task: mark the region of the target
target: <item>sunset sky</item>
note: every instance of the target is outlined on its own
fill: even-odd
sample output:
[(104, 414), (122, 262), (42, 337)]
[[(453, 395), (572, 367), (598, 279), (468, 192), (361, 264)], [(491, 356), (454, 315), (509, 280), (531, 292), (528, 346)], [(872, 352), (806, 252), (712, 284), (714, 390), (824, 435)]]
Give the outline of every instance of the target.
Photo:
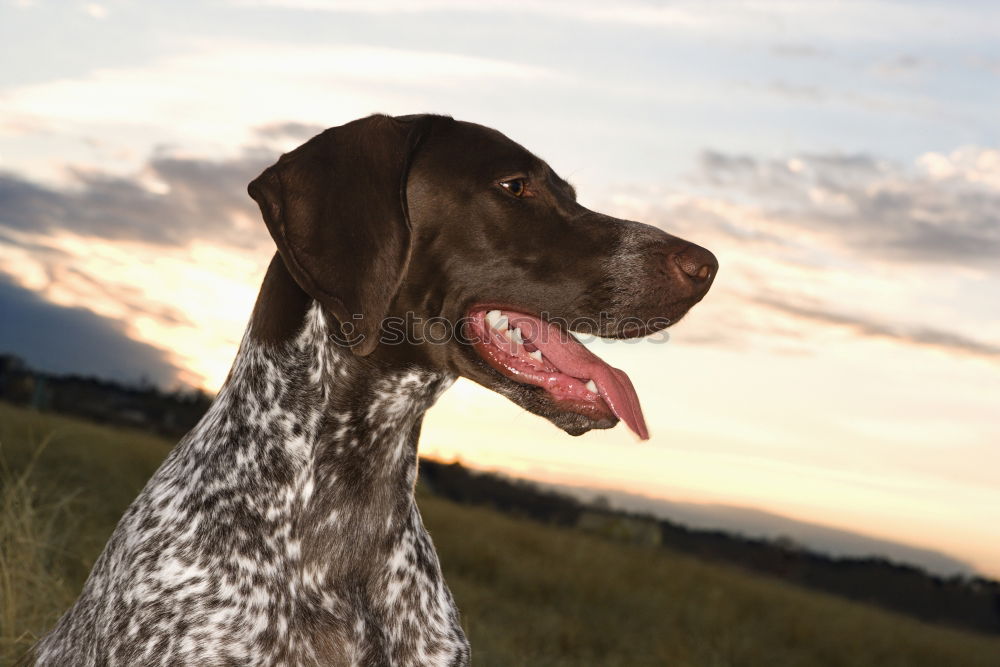
[(994, 577), (1000, 574), (1000, 4), (989, 2), (525, 2), (254, 0), (161, 3), (0, 1), (0, 270), (0, 352), (15, 352), (38, 368), (217, 389), (228, 369), (274, 247), (244, 187), (260, 170), (319, 130), (372, 113), (437, 112), (495, 127), (541, 156), (577, 188), (582, 204), (609, 214), (649, 222), (712, 249), (722, 266), (711, 294), (672, 332), (668, 343), (594, 343), (603, 358), (629, 372), (643, 402), (653, 439), (640, 444), (624, 427), (573, 438), (472, 383), (459, 381), (424, 422), (422, 453), (546, 480), (613, 488), (675, 500), (746, 506), (945, 552)]

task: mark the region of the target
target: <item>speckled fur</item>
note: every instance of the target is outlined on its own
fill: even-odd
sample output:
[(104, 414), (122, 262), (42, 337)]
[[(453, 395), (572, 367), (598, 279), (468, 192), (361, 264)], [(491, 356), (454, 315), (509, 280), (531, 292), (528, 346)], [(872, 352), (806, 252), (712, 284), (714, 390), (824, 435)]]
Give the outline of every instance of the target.
[(469, 650), (452, 597), (443, 580), (436, 555), (413, 498), (416, 469), (416, 442), (423, 414), (454, 378), (424, 369), (380, 366), (334, 345), (328, 337), (331, 320), (314, 303), (295, 339), (275, 344), (261, 343), (249, 328), (228, 379), (205, 418), (175, 448), (125, 514), (94, 567), (77, 602), (35, 649), (38, 665), (400, 665), (468, 665)]

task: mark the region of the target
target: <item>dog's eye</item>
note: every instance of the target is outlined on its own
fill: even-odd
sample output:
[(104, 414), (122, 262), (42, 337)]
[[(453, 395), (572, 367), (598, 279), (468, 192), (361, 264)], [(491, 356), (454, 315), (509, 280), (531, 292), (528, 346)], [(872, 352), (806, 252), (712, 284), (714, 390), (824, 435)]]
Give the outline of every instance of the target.
[(511, 180), (500, 181), (499, 185), (516, 197), (520, 197), (524, 196), (527, 190), (526, 179), (509, 179)]

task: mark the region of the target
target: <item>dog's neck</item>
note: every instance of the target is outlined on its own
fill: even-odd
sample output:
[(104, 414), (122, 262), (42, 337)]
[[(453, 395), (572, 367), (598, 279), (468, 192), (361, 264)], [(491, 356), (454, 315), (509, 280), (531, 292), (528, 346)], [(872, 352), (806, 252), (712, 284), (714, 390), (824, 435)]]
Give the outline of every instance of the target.
[(199, 465), (200, 483), (210, 489), (220, 487), (254, 500), (256, 509), (267, 522), (266, 534), (257, 536), (274, 555), (277, 567), (293, 580), (299, 599), (318, 605), (337, 619), (328, 644), (331, 656), (339, 646), (376, 646), (401, 660), (417, 647), (436, 647), (441, 656), (461, 656), (467, 647), (452, 600), (413, 497), (417, 468), (417, 442), (423, 415), (455, 377), (415, 365), (361, 357), (330, 340), (336, 321), (317, 304), (290, 292), (286, 274), (272, 266), (233, 367), (211, 410), (179, 449), (184, 464)]
[[(302, 565), (315, 564), (334, 578), (343, 574), (360, 575), (372, 564), (372, 555), (381, 552), (412, 520), (414, 487), (417, 470), (417, 443), (424, 413), (453, 381), (454, 376), (415, 365), (359, 356), (335, 341), (336, 320), (298, 289), (277, 257), (268, 272), (255, 310), (231, 371), (211, 411), (219, 415), (241, 415), (256, 432), (250, 441), (267, 443), (282, 450), (274, 465), (283, 470), (260, 470), (263, 477), (285, 473), (288, 461), (301, 478), (292, 483), (301, 496), (294, 523), (300, 528)], [(266, 464), (268, 453), (260, 451)]]

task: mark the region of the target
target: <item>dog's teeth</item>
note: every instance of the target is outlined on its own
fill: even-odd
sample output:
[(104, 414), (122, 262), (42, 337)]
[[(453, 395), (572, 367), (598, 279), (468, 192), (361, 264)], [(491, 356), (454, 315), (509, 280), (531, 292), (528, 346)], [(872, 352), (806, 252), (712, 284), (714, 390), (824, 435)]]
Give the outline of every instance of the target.
[(537, 361), (542, 362), (542, 354), (539, 349), (529, 353), (529, 356), (536, 360)]
[(515, 327), (509, 331), (509, 333), (511, 340), (518, 344), (523, 344), (523, 339), (520, 332), (519, 328)]
[(598, 393), (598, 389), (594, 381), (592, 380), (588, 380), (588, 381), (585, 385), (585, 386), (590, 392), (594, 393)]
[(502, 315), (501, 311), (497, 310), (492, 310), (487, 312), (485, 318), (486, 322), (490, 327), (494, 328), (498, 328), (497, 325), (498, 321), (501, 319)]

